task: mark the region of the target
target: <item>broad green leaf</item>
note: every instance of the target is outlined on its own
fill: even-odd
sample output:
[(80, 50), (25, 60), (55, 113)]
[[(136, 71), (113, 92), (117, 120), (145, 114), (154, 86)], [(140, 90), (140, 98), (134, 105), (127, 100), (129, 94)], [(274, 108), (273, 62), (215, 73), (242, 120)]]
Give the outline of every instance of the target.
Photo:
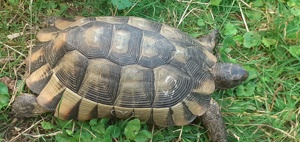
[(300, 16), (300, 7), (294, 7), (290, 9), (291, 13), (295, 16)]
[(62, 3), (60, 4), (59, 5), (61, 11), (66, 11), (68, 9), (68, 5), (64, 3)]
[(290, 46), (288, 49), (289, 53), (296, 58), (300, 60), (300, 46)]
[(105, 132), (105, 125), (102, 123), (98, 123), (98, 119), (92, 119), (91, 121), (90, 119), (89, 125), (90, 125), (92, 130), (100, 134), (104, 134)]
[(282, 48), (276, 48), (272, 53), (275, 58), (275, 59), (280, 60), (285, 60), (289, 58), (289, 56), (288, 54), (287, 56), (288, 52), (286, 52), (286, 50)]
[(250, 82), (246, 83), (246, 85), (241, 85), (237, 87), (236, 92), (238, 96), (251, 96), (255, 93), (254, 92), (256, 85), (254, 82)]
[(106, 130), (106, 133), (108, 133), (114, 138), (116, 138), (120, 136), (121, 132), (120, 128), (114, 125), (109, 126)]
[(91, 119), (89, 122), (89, 124), (90, 126), (97, 125), (97, 120), (99, 119)]
[(0, 82), (0, 95), (8, 95), (9, 94), (8, 87), (6, 86), (7, 85), (2, 82)]
[(134, 140), (139, 131), (141, 126), (140, 125), (140, 120), (138, 119), (134, 119), (130, 121), (129, 121), (126, 127), (125, 128), (124, 133), (127, 139)]
[(236, 43), (237, 44), (239, 45), (243, 43), (243, 37), (240, 35), (236, 35), (232, 37), (234, 38), (233, 39)]
[(271, 45), (275, 45), (277, 42), (277, 40), (269, 38), (264, 38), (263, 37), (262, 42), (266, 47), (270, 47)]
[(252, 2), (252, 6), (255, 7), (260, 7), (264, 5), (264, 4), (262, 0), (256, 0)]
[(219, 6), (219, 4), (220, 4), (222, 0), (211, 0), (210, 3), (210, 4), (215, 6)]
[(66, 132), (69, 136), (73, 135), (73, 131), (69, 130), (66, 130)]
[(0, 82), (0, 109), (1, 109), (8, 105), (10, 99), (9, 95), (8, 88), (4, 83)]
[(197, 24), (197, 25), (201, 27), (206, 25), (203, 19), (198, 19)]
[(246, 33), (245, 33), (243, 37), (244, 37), (244, 41), (243, 45), (247, 48), (249, 48), (260, 45), (261, 43), (261, 37), (258, 33), (251, 31)]
[(232, 35), (229, 35), (225, 36), (225, 37), (222, 43), (223, 43), (223, 47), (221, 48), (219, 48), (220, 60), (224, 62), (229, 62), (230, 60), (227, 55), (232, 49), (231, 47), (236, 46), (236, 44), (232, 37)]
[(44, 121), (42, 121), (41, 124), (43, 129), (48, 130), (55, 128), (55, 127), (56, 126), (51, 123)]
[(59, 134), (55, 135), (55, 140), (58, 142), (65, 142), (70, 141), (70, 136), (69, 136), (65, 133), (61, 133), (63, 134)]
[(225, 26), (225, 32), (224, 30), (225, 33), (223, 34), (228, 35), (236, 35), (238, 31), (235, 26), (236, 25), (234, 25), (231, 23), (227, 23)]
[(0, 109), (1, 109), (7, 106), (9, 102), (10, 99), (9, 98), (7, 95), (0, 95)]
[(16, 90), (20, 93), (22, 93), (24, 91), (25, 81), (21, 80), (18, 80), (16, 86), (16, 88), (19, 90)]
[(245, 12), (247, 16), (250, 20), (257, 20), (255, 21), (261, 20), (262, 14), (261, 12), (249, 10)]
[(250, 111), (249, 110), (253, 112), (254, 111), (258, 109), (253, 105), (247, 105), (246, 108), (246, 110)]
[(135, 142), (145, 142), (150, 139), (152, 138), (152, 134), (148, 131), (146, 130), (143, 130), (139, 131), (140, 132), (136, 135), (135, 139)]
[(112, 139), (110, 134), (108, 133), (104, 134), (103, 138), (104, 136), (103, 142), (112, 142)]
[(299, 32), (300, 26), (299, 22), (300, 24), (300, 19), (298, 18), (292, 18), (292, 19), (288, 21), (288, 25), (286, 27), (286, 37), (292, 40), (294, 40), (299, 41), (300, 39)]
[(258, 73), (257, 70), (256, 70), (252, 68), (248, 69), (250, 68), (246, 68), (249, 74), (248, 78), (247, 79), (247, 80), (251, 80), (254, 79), (258, 77)]
[(106, 125), (110, 119), (108, 118), (103, 118), (100, 120), (100, 124), (101, 123), (104, 125)]
[(58, 124), (60, 127), (70, 129), (73, 127), (72, 124), (73, 120), (67, 120), (55, 119), (57, 125)]
[(132, 5), (131, 1), (127, 0), (111, 0), (112, 4), (116, 7), (117, 7), (118, 10), (121, 10), (132, 6)]
[(183, 126), (182, 130), (183, 129), (182, 131), (184, 132), (188, 132), (192, 130), (192, 127), (188, 125), (184, 126)]
[(290, 7), (299, 6), (300, 4), (300, 2), (297, 0), (288, 0), (287, 5)]
[[(82, 142), (89, 142), (94, 138), (92, 134), (86, 129), (82, 129), (81, 131), (77, 131), (75, 135), (73, 136), (77, 137), (75, 138), (81, 141)], [(84, 126), (83, 128), (85, 128)]]
[(234, 40), (232, 35), (229, 35), (225, 36), (225, 37), (222, 43), (223, 43), (223, 47), (226, 48), (236, 47), (236, 42)]
[(20, 0), (8, 0), (9, 3), (13, 5), (18, 5), (20, 2)]

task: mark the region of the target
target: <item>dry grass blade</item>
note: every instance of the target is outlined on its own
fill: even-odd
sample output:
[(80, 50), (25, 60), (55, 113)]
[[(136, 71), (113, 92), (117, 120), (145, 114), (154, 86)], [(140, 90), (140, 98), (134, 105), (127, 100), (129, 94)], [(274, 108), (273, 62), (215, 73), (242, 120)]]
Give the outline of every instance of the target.
[(241, 7), (241, 3), (239, 0), (238, 3), (241, 15), (245, 26), (247, 32), (249, 32), (249, 29), (244, 15), (243, 11)]
[(295, 142), (299, 141), (298, 140), (295, 136), (293, 136), (290, 134), (286, 132), (285, 131), (278, 128), (273, 127), (269, 125), (263, 124), (235, 124), (238, 126), (254, 126), (263, 127), (267, 127), (277, 131), (294, 140), (295, 140)]
[(22, 135), (31, 129), (35, 126), (37, 125), (42, 121), (44, 121), (42, 119), (37, 122), (31, 125), (30, 127), (23, 131), (19, 134), (10, 140), (8, 141), (10, 142), (14, 142)]
[(0, 59), (0, 64), (4, 64), (11, 61), (14, 61), (15, 59), (11, 57), (7, 57)]
[(20, 55), (24, 57), (26, 57), (24, 54), (19, 51), (15, 49), (14, 48), (14, 47), (8, 45), (0, 41), (0, 45), (1, 44), (5, 47), (10, 49), (11, 50), (15, 51), (16, 52)]
[(55, 135), (61, 134), (64, 132), (62, 131), (56, 131), (58, 132), (54, 132), (46, 134), (40, 134), (36, 135), (30, 134), (23, 134), (23, 135), (32, 137), (36, 138), (47, 137), (57, 136)]

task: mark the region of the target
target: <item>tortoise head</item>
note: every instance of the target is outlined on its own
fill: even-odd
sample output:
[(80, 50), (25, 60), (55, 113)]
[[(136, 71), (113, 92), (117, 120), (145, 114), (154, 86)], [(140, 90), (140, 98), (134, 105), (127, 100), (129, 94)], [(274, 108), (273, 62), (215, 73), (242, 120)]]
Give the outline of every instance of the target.
[(240, 66), (236, 64), (228, 63), (216, 63), (215, 67), (213, 68), (213, 72), (215, 83), (217, 89), (227, 89), (235, 87), (239, 85), (248, 78), (248, 73), (245, 69)]
[(36, 100), (36, 96), (32, 94), (23, 94), (17, 97), (16, 97), (15, 101), (12, 106), (12, 110), (10, 114), (14, 117), (20, 118), (36, 116), (46, 112), (48, 111), (44, 109), (44, 108), (40, 106)]

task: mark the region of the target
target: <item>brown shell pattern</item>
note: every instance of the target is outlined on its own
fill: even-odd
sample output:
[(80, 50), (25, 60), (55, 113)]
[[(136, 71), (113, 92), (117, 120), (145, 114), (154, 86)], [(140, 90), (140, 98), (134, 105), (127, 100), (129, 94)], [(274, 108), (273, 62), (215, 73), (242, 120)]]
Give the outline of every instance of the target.
[(53, 27), (41, 31), (36, 35), (39, 42), (33, 49), (27, 60), (27, 67), (30, 74), (26, 82), (29, 88), (35, 93), (39, 94), (37, 100), (40, 105), (51, 111), (55, 111), (55, 116), (61, 119), (69, 119), (88, 120), (92, 118), (115, 117), (121, 118), (136, 117), (144, 121), (152, 122), (159, 126), (186, 125), (206, 111), (210, 101), (210, 95), (215, 89), (213, 79), (209, 71), (216, 61), (215, 57), (209, 52), (195, 39), (175, 28), (149, 20), (135, 17), (97, 17), (95, 18), (84, 18), (76, 21), (57, 18)]

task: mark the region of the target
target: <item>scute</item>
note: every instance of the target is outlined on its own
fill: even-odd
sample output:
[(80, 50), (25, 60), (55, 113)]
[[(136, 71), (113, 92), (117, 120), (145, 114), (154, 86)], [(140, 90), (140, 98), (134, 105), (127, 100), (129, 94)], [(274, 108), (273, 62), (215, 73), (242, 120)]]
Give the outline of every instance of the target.
[(178, 69), (168, 65), (164, 65), (154, 69), (155, 79), (154, 83), (155, 89), (155, 97), (153, 103), (153, 107), (157, 108), (161, 108), (173, 106), (177, 104), (182, 101), (182, 99), (186, 97), (191, 91), (193, 82), (191, 77), (187, 75)]
[(136, 64), (138, 60), (140, 52), (140, 46), (142, 34), (142, 33), (143, 32), (138, 29), (137, 28), (122, 24), (115, 24), (114, 27), (112, 39), (111, 43), (110, 52), (108, 56), (108, 59), (118, 64), (123, 66), (124, 65)]
[(161, 28), (162, 24), (161, 24), (157, 22), (152, 21), (141, 18), (135, 17), (129, 17), (129, 19), (128, 24), (138, 28), (142, 30), (145, 30), (155, 32), (159, 32)]
[(62, 119), (69, 119), (88, 120), (93, 118), (114, 117), (122, 118), (135, 117), (145, 121), (154, 123), (159, 126), (184, 125), (189, 123), (206, 111), (210, 101), (210, 95), (215, 89), (213, 77), (210, 72), (216, 61), (216, 57), (204, 48), (204, 44), (175, 28), (146, 19), (134, 17), (97, 17), (93, 18), (82, 18), (77, 20), (58, 18), (53, 22), (53, 26), (40, 32), (37, 36), (39, 42), (27, 60), (27, 68), (30, 74), (26, 82), (30, 89), (35, 93), (39, 94), (37, 100), (39, 104), (50, 111), (55, 111), (55, 116)]
[(117, 94), (119, 83), (121, 71), (121, 67), (114, 63), (106, 60), (107, 59), (91, 59), (93, 60), (89, 60), (89, 63), (82, 83), (80, 88), (78, 92), (79, 95), (85, 98), (94, 102), (103, 104), (108, 105), (113, 105), (117, 96)]
[(74, 28), (68, 32), (67, 43), (74, 49), (78, 50), (84, 55), (89, 58), (106, 58), (108, 55), (110, 48), (109, 48), (111, 43), (112, 35), (113, 25), (108, 23), (96, 21), (93, 21), (82, 26)]
[(145, 67), (152, 68), (162, 65), (166, 64), (171, 58), (173, 51), (175, 51), (175, 50), (174, 46), (170, 43), (168, 39), (164, 38), (164, 37), (157, 33), (146, 31), (145, 31), (143, 35), (143, 38), (141, 46), (141, 55), (138, 64), (139, 64)]
[(152, 70), (148, 68), (142, 67), (138, 65), (130, 65), (122, 67), (121, 73), (120, 84), (118, 88), (118, 97), (115, 102), (113, 106), (118, 106), (132, 108), (151, 108), (152, 106), (153, 101), (154, 97), (154, 92), (153, 90), (154, 86), (153, 82), (154, 74)]
[(87, 68), (88, 63), (88, 59), (77, 51), (75, 50), (76, 51), (67, 52), (54, 69), (53, 69), (55, 74), (60, 81), (68, 88), (74, 92), (78, 92), (79, 89)]

